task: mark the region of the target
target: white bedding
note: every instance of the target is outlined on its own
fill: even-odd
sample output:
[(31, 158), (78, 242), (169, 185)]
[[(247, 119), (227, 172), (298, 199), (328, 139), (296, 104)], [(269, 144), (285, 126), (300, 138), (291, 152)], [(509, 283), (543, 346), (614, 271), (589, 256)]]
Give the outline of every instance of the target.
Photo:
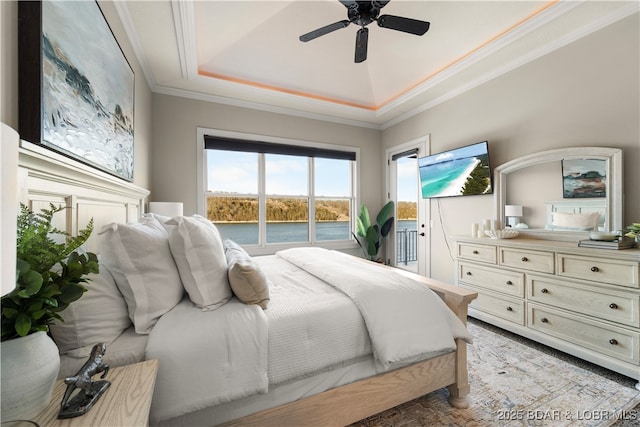
[[(270, 293), (271, 300), (267, 309), (243, 304), (235, 298), (217, 310), (203, 313), (186, 299), (159, 320), (149, 337), (146, 358), (159, 358), (160, 364), (151, 411), (151, 421), (153, 425), (167, 419), (184, 420), (184, 415), (218, 404), (222, 408), (236, 408), (234, 401), (241, 398), (263, 402), (260, 395), (268, 391), (287, 390), (287, 384), (298, 383), (309, 377), (363, 363), (373, 366), (371, 353), (375, 353), (378, 370), (390, 369), (455, 350), (454, 336), (469, 339), (466, 328), (433, 292), (423, 285), (395, 273), (391, 270), (334, 251), (295, 249), (280, 252), (276, 255), (254, 258), (271, 282)], [(337, 384), (323, 383), (320, 391), (331, 388)]]
[(352, 299), (364, 318), (372, 343), (375, 357), (380, 366), (380, 370), (389, 370), (455, 350), (456, 346), (454, 338), (460, 338), (470, 341), (471, 337), (463, 324), (434, 292), (424, 285), (385, 267), (338, 252), (315, 247), (287, 249), (276, 254), (340, 290)]
[(279, 257), (273, 256), (254, 257), (260, 267), (270, 279), (270, 303), (266, 311), (269, 327), (268, 362), (268, 374), (270, 386), (280, 384), (342, 366), (367, 357), (372, 353), (370, 342), (364, 322), (358, 310), (346, 295)]
[(169, 418), (268, 390), (267, 365), (267, 320), (263, 311), (258, 305), (247, 305), (234, 298), (214, 311), (203, 311), (195, 306), (188, 298), (184, 298), (179, 304), (160, 318), (149, 335), (145, 359), (157, 358), (160, 362), (152, 401), (150, 419), (152, 423)]

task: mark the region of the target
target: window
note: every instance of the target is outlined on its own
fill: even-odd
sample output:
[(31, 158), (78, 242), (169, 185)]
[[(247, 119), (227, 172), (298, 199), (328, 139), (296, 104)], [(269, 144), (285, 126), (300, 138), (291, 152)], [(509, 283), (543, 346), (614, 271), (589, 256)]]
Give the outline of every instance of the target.
[(355, 203), (354, 178), (357, 153), (352, 149), (343, 151), (301, 143), (297, 145), (249, 140), (233, 139), (204, 135), (206, 216), (215, 223), (223, 236), (244, 245), (266, 246), (270, 244), (323, 243), (351, 240), (352, 221)]

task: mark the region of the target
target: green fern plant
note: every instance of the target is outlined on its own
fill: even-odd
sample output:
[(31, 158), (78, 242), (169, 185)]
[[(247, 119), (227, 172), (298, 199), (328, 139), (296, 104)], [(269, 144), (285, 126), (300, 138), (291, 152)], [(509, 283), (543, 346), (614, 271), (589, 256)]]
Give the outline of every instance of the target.
[[(52, 223), (54, 214), (65, 209), (50, 204), (50, 209), (42, 209), (39, 213), (35, 213), (22, 203), (17, 222), (17, 255), (16, 288), (1, 299), (2, 308), (1, 319), (1, 340), (5, 341), (40, 331), (47, 331), (50, 324), (55, 320), (64, 321), (59, 313), (81, 297), (87, 289), (82, 285), (88, 281), (85, 275), (99, 272), (97, 255), (89, 252), (82, 254), (77, 249), (88, 239), (93, 229), (93, 219), (74, 237), (63, 231), (56, 229)], [(65, 237), (64, 243), (58, 243), (51, 236), (60, 235)]]
[(376, 217), (376, 222), (372, 224), (368, 209), (365, 205), (361, 205), (359, 216), (356, 219), (356, 233), (351, 233), (367, 258), (371, 260), (376, 260), (383, 240), (390, 233), (394, 220), (392, 214), (394, 210), (394, 205), (393, 201), (389, 201), (380, 211)]

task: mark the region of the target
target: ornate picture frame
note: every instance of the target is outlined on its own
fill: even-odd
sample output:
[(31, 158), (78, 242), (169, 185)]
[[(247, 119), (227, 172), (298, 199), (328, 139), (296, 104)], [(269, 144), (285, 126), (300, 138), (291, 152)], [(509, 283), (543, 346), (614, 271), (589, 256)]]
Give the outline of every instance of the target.
[(22, 139), (41, 145), (66, 156), (131, 182), (134, 170), (134, 73), (96, 1), (66, 2), (44, 0), (18, 2), (19, 110), (19, 132)]

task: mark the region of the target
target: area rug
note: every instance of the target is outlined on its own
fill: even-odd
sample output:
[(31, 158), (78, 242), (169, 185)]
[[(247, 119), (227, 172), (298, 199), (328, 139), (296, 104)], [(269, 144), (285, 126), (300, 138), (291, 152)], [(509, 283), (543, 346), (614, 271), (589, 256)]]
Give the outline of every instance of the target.
[(454, 409), (447, 402), (448, 393), (446, 389), (439, 390), (356, 423), (350, 427), (469, 426), (585, 426), (592, 427), (640, 425), (640, 412), (635, 408), (640, 402), (640, 392), (633, 387), (635, 381), (563, 354), (559, 357), (550, 349), (543, 351), (533, 345), (522, 342), (527, 340), (510, 337), (496, 328), (478, 321), (469, 322), (469, 329), (474, 338), (473, 344), (468, 346), (469, 375), (471, 390), (468, 400), (470, 404), (469, 409)]

